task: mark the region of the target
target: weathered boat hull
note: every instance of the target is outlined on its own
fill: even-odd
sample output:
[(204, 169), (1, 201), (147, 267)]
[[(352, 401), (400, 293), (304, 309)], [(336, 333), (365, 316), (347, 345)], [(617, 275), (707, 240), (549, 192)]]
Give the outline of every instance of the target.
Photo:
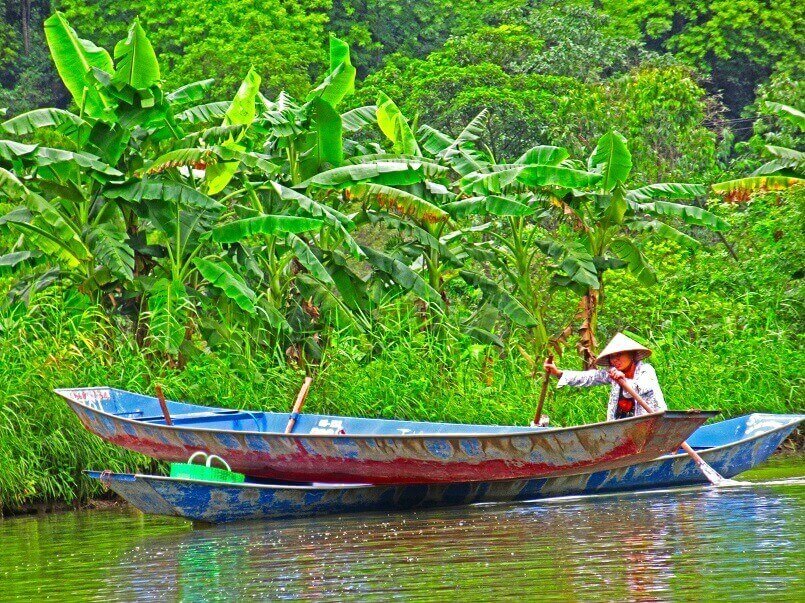
[[(327, 485), (291, 486), (256, 484), (228, 484), (129, 474), (108, 474), (103, 476), (104, 483), (144, 513), (176, 516), (213, 523), (242, 520), (271, 519), (357, 512), (377, 512), (489, 502), (523, 501), (551, 497), (674, 487), (708, 483), (687, 454), (674, 454), (634, 465), (582, 475), (533, 479), (443, 484), (378, 485)], [(701, 428), (689, 441), (704, 459), (724, 476), (731, 477), (756, 466), (768, 458), (785, 438), (805, 419), (805, 415), (770, 415), (754, 414)], [(89, 472), (91, 477), (101, 479), (101, 472)], [(725, 442), (706, 448), (702, 446), (714, 442)]]
[[(283, 426), (289, 415), (218, 409), (168, 401), (174, 424), (166, 426), (156, 399), (105, 388), (72, 390), (56, 390), (68, 403), (88, 430), (115, 444), (165, 461), (185, 461), (191, 453), (200, 450), (226, 458), (233, 470), (255, 477), (295, 482), (398, 484), (413, 483), (450, 483), (578, 474), (645, 461), (674, 450), (703, 423), (717, 413), (704, 411), (656, 413), (617, 421), (556, 429), (403, 422), (302, 414), (292, 435), (274, 431), (281, 420)], [(335, 425), (347, 433), (322, 433), (321, 425)], [(145, 418), (131, 419), (136, 412)]]

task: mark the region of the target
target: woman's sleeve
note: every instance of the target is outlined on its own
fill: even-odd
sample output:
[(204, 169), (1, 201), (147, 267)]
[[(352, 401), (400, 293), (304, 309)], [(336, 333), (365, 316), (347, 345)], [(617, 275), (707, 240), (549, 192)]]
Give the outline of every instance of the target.
[(557, 387), (562, 387), (566, 385), (581, 387), (585, 387), (609, 384), (609, 378), (606, 370), (570, 371), (565, 370), (559, 379)]

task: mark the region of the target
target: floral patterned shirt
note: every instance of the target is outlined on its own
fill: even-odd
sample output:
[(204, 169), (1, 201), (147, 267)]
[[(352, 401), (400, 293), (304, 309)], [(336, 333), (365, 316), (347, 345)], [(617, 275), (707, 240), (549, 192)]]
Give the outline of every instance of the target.
[[(620, 393), (620, 384), (610, 380), (607, 369), (578, 371), (564, 371), (558, 382), (557, 387), (562, 387), (566, 385), (584, 387), (610, 384), (610, 393), (607, 411), (607, 420), (614, 420), (615, 414)], [(645, 401), (648, 405), (657, 411), (668, 410), (654, 369), (650, 364), (640, 361), (635, 366), (634, 378), (625, 380)], [(635, 404), (635, 417), (647, 413), (640, 404)], [(632, 398), (625, 390), (622, 395), (627, 398)]]

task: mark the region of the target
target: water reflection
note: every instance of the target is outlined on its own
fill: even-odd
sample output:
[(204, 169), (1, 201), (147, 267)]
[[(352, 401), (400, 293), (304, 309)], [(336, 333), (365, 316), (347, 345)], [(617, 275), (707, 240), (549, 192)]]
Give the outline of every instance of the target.
[(715, 491), (706, 490), (513, 505), (490, 505), (395, 515), (364, 515), (233, 525), (183, 531), (143, 540), (110, 566), (123, 579), (96, 593), (96, 598), (131, 600), (167, 599), (204, 600), (254, 597), (274, 599), (367, 597), (378, 598), (489, 598), (538, 595), (542, 599), (608, 599), (647, 601), (675, 597), (695, 599), (744, 596), (751, 601), (764, 596), (786, 599), (804, 591), (805, 560), (802, 554), (804, 482), (800, 481), (781, 486)]

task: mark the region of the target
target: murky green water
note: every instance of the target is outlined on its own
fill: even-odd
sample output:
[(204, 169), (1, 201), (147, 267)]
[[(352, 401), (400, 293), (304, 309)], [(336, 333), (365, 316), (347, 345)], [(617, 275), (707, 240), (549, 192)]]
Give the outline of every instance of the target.
[(145, 600), (328, 599), (483, 600), (517, 597), (526, 600), (805, 600), (805, 461), (790, 458), (741, 477), (758, 482), (748, 487), (716, 490), (704, 489), (507, 505), (489, 505), (394, 515), (359, 515), (273, 523), (252, 523), (195, 529), (188, 521), (142, 516), (134, 511), (90, 511), (0, 520), (0, 600)]

